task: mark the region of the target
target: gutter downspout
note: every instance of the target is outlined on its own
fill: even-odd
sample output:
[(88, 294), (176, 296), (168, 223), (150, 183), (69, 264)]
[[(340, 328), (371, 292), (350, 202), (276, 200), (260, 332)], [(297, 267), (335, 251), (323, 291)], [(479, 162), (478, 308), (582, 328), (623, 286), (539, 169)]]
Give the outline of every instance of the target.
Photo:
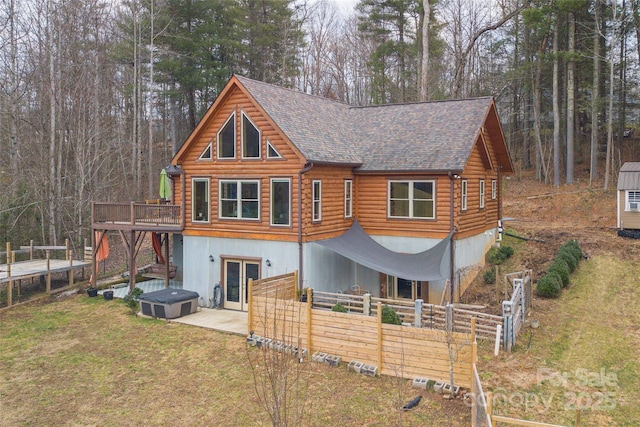
[(501, 171), (502, 167), (498, 165), (497, 178), (497, 190), (498, 204), (497, 208), (498, 220), (499, 222), (502, 221), (502, 212), (501, 214), (502, 208), (501, 186), (502, 176)]
[(297, 235), (299, 258), (298, 263), (299, 261), (298, 272), (299, 270), (298, 279), (298, 289), (302, 291), (303, 277), (304, 279), (303, 260), (302, 230), (303, 221), (302, 220), (302, 175), (309, 171), (314, 167), (313, 163), (307, 163), (298, 173), (298, 231)]
[[(454, 263), (455, 257), (455, 252), (453, 234), (450, 241), (450, 303), (453, 303), (454, 291), (454, 281), (455, 267)], [(454, 230), (454, 177), (452, 172), (447, 172), (450, 180), (450, 230)]]

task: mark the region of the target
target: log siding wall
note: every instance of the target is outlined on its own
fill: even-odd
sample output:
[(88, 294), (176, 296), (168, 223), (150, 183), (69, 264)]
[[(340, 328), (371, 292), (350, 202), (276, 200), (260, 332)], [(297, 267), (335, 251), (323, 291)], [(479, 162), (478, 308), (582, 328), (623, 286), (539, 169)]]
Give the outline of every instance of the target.
[[(296, 241), (298, 237), (298, 174), (308, 163), (287, 139), (239, 87), (231, 87), (215, 105), (216, 109), (182, 156), (180, 162), (185, 174), (174, 178), (174, 201), (181, 204), (183, 184), (179, 181), (184, 177), (185, 201), (185, 235), (267, 240)], [(450, 232), (451, 180), (447, 174), (400, 173), (392, 174), (359, 173), (350, 166), (315, 165), (302, 176), (302, 240), (306, 242), (338, 236), (350, 227), (356, 217), (365, 230), (372, 235), (404, 236), (423, 238), (443, 238)], [(461, 176), (468, 181), (468, 210), (461, 212), (460, 179), (454, 180), (454, 223), (458, 228), (457, 238), (472, 236), (497, 225), (498, 198), (491, 200), (491, 181), (497, 178), (497, 168), (485, 169), (488, 154), (491, 165), (498, 165), (498, 158), (487, 132), (483, 132), (486, 150), (480, 136)], [(435, 219), (405, 219), (388, 217), (388, 180), (431, 180), (435, 182)], [(259, 220), (220, 219), (218, 207), (220, 179), (259, 180), (260, 211)], [(273, 177), (291, 180), (291, 226), (270, 226), (270, 181)], [(192, 178), (210, 178), (210, 219), (208, 223), (192, 223)], [(242, 116), (243, 112), (260, 131), (261, 157), (256, 159), (242, 159)], [(236, 159), (218, 159), (217, 132), (235, 112)], [(322, 221), (312, 222), (312, 180), (322, 181)], [(344, 182), (347, 178), (353, 181), (353, 217), (344, 218)], [(485, 208), (479, 209), (479, 179), (485, 179)], [(280, 153), (281, 159), (267, 159), (267, 141)], [(200, 155), (210, 143), (212, 147), (212, 160), (199, 160)]]

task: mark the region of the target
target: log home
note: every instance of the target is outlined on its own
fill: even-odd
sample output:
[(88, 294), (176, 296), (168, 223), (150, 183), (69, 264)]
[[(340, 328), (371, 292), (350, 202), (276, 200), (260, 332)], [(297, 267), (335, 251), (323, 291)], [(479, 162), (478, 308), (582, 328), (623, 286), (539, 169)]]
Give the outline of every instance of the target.
[(234, 75), (174, 157), (167, 171), (173, 180), (175, 204), (181, 201), (185, 215), (184, 228), (174, 241), (174, 262), (179, 264), (185, 289), (199, 292), (201, 306), (213, 304), (215, 284), (221, 284), (225, 308), (246, 310), (248, 280), (299, 271), (299, 286), (325, 291), (370, 292), (375, 296), (439, 303), (457, 298), (483, 264), (485, 253), (496, 240), (500, 215), (501, 179), (513, 169), (493, 99), (486, 98), (364, 107), (356, 107)]

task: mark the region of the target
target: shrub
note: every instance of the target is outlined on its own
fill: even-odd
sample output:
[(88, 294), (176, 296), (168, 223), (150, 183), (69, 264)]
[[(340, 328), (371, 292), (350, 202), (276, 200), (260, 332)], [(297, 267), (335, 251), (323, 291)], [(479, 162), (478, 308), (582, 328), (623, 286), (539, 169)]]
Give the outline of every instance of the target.
[(392, 308), (385, 304), (385, 305), (382, 306), (382, 323), (400, 325), (402, 324), (400, 317), (398, 315)]
[(483, 275), (483, 279), (485, 284), (490, 284), (495, 283), (496, 278), (495, 271), (492, 267), (491, 269), (486, 270)]
[(506, 246), (499, 247), (493, 247), (487, 252), (486, 259), (489, 264), (499, 265), (503, 263), (503, 261), (513, 255), (514, 251), (512, 247)]
[(345, 306), (338, 302), (332, 307), (332, 311), (336, 312), (347, 313), (348, 311), (346, 307)]
[(567, 264), (571, 273), (575, 270), (577, 266), (578, 260), (574, 255), (570, 249), (564, 247), (559, 250), (557, 257), (563, 259)]
[(536, 290), (537, 295), (541, 297), (552, 298), (556, 298), (560, 295), (561, 291), (561, 286), (556, 278), (551, 275), (547, 274), (539, 279), (537, 283)]
[(501, 252), (506, 255), (506, 258), (508, 258), (514, 255), (514, 250), (512, 247), (508, 246), (501, 246), (500, 249)]
[(139, 307), (139, 303), (138, 301), (141, 294), (142, 296), (143, 290), (140, 288), (136, 287), (131, 291), (123, 298), (123, 302), (134, 314), (137, 313)]
[(548, 270), (548, 272), (556, 272), (560, 276), (562, 283), (562, 288), (567, 287), (569, 283), (570, 271), (569, 267), (566, 262), (563, 258), (557, 257), (551, 265)]
[(575, 240), (569, 240), (561, 247), (566, 248), (567, 248), (571, 251), (575, 258), (579, 260), (581, 259), (583, 254), (578, 242)]

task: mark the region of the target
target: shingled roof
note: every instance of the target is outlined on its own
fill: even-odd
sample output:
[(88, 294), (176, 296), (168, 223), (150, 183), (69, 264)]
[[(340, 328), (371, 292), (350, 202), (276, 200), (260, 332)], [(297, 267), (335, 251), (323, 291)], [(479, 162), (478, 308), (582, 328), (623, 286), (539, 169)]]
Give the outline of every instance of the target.
[(352, 107), (346, 104), (257, 81), (241, 76), (235, 77), (309, 162), (352, 164), (360, 171), (462, 171), (493, 103), (490, 97), (460, 100), (388, 105), (368, 107)]

